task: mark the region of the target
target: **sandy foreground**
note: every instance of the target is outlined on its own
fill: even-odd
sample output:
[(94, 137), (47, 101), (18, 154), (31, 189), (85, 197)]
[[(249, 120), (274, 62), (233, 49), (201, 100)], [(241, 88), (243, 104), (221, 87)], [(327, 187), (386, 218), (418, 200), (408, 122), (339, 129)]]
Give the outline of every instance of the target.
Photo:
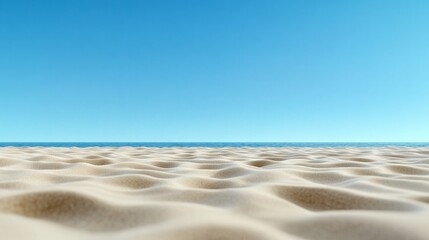
[(139, 148), (131, 147), (109, 148), (32, 148), (0, 147), (0, 239), (193, 239), (413, 239), (429, 239), (429, 148), (245, 148)]

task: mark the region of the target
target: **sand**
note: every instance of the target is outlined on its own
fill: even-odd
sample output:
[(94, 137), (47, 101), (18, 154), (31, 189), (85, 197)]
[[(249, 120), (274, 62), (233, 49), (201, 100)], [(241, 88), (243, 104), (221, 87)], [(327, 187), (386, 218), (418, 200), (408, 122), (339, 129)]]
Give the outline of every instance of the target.
[(0, 239), (9, 239), (178, 239), (350, 239), (429, 239), (429, 148), (386, 147), (382, 148), (134, 148), (130, 147), (110, 148), (79, 148), (0, 147)]

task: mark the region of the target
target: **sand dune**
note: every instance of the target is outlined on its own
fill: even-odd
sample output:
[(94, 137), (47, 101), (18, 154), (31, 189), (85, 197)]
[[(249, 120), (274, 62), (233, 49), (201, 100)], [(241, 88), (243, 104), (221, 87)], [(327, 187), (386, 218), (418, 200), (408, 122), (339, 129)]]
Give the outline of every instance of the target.
[(0, 229), (1, 239), (180, 239), (406, 239), (429, 239), (429, 148), (390, 147), (376, 148), (145, 148), (127, 147), (111, 148), (105, 147), (77, 148), (0, 147)]

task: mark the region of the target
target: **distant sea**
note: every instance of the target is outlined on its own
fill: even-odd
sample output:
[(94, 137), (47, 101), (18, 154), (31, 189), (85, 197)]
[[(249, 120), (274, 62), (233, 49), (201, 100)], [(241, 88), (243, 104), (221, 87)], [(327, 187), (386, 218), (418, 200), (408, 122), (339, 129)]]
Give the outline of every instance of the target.
[(429, 142), (425, 143), (419, 142), (0, 142), (0, 147), (11, 147), (9, 146), (18, 147), (123, 147), (127, 146), (132, 147), (156, 147), (160, 148), (171, 147), (211, 147), (215, 148), (230, 147), (386, 147), (390, 146), (413, 147), (429, 147)]

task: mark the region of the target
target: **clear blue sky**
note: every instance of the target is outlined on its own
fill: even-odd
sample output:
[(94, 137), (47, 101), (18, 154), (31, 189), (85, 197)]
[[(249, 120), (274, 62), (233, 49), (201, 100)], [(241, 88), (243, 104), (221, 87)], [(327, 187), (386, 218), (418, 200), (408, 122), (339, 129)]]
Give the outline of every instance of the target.
[(273, 1), (110, 1), (104, 0), (52, 1), (0, 1), (0, 141), (294, 141), (429, 141), (429, 1)]

